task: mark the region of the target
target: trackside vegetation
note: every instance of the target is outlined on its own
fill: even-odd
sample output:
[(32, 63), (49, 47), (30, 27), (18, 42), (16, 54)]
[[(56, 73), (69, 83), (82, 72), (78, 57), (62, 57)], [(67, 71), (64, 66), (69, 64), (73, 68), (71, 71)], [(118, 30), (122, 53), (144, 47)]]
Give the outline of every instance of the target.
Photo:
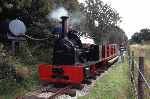
[(77, 99), (132, 99), (131, 93), (132, 95), (130, 84), (131, 86), (130, 79), (129, 81), (128, 64), (126, 60), (124, 63), (118, 63), (112, 66), (108, 71), (109, 72), (105, 72), (105, 73), (102, 77), (101, 79), (96, 81), (96, 85), (91, 89), (90, 94), (86, 96), (80, 97)]

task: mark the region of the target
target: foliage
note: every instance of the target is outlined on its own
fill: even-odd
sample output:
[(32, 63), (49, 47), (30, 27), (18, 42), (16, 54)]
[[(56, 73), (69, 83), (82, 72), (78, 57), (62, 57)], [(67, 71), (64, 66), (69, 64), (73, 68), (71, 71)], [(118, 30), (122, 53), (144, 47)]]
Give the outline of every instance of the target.
[(75, 10), (79, 9), (79, 7), (78, 0), (54, 0), (55, 4), (57, 4), (57, 7), (63, 6), (64, 7), (70, 12), (73, 11), (77, 11)]
[(109, 37), (108, 41), (110, 42), (117, 43), (123, 43), (127, 42), (128, 39), (124, 31), (122, 31), (124, 30), (117, 26), (112, 26), (111, 31), (109, 33)]
[(21, 96), (28, 92), (29, 91), (30, 91), (37, 86), (39, 86), (39, 82), (37, 72), (38, 71), (34, 72), (33, 72), (32, 76), (30, 78), (26, 79), (25, 78), (22, 82), (18, 83), (17, 83), (15, 79), (6, 79), (0, 80), (0, 98), (3, 99), (14, 99), (19, 96)]
[(49, 0), (43, 0), (45, 1), (41, 0), (1, 0), (0, 3), (1, 7), (1, 11), (0, 14), (2, 15), (1, 18), (1, 19), (5, 19), (21, 17), (42, 17), (46, 15), (49, 11), (51, 8), (49, 7), (51, 7), (48, 1)]
[(78, 98), (81, 99), (128, 99), (128, 98), (132, 99), (130, 95), (131, 90), (130, 87), (130, 83), (128, 75), (128, 67), (127, 62), (125, 63), (117, 64), (112, 66), (111, 69), (107, 73), (105, 72), (101, 79), (96, 81), (96, 83), (94, 87), (90, 90), (90, 94), (86, 96), (80, 97)]
[[(28, 66), (29, 64), (24, 65), (19, 61), (16, 59), (14, 59), (15, 57), (10, 56), (4, 49), (2, 44), (0, 44), (0, 99), (15, 99), (17, 95), (22, 95), (26, 92), (30, 90), (34, 87), (40, 84), (39, 83), (37, 72), (37, 68), (34, 66)], [(27, 66), (31, 68), (29, 69), (32, 69), (31, 73), (30, 73), (30, 76), (28, 76), (29, 74), (26, 73), (29, 73), (28, 70)], [(18, 78), (19, 76), (22, 77), (23, 77), (23, 78), (20, 82)]]
[(13, 79), (15, 76), (15, 67), (11, 64), (9, 62), (9, 57), (3, 48), (3, 46), (4, 45), (0, 44), (0, 79)]
[[(85, 27), (84, 27), (87, 32), (91, 32), (90, 35), (94, 38), (97, 43), (99, 43), (103, 41), (104, 42), (112, 41), (111, 39), (115, 36), (111, 37), (114, 31), (119, 34), (121, 35), (117, 35), (118, 38), (124, 40), (121, 38), (126, 36), (125, 35), (124, 31), (117, 26), (116, 25), (121, 22), (121, 19), (119, 15), (116, 10), (110, 7), (110, 5), (102, 3), (104, 2), (100, 0), (86, 0), (86, 5), (82, 4), (79, 6), (81, 6), (80, 8), (85, 17), (86, 18), (84, 22), (82, 22)], [(96, 21), (98, 25), (98, 26), (95, 25)], [(116, 41), (117, 39), (116, 37), (116, 39), (114, 38)]]
[(131, 40), (132, 43), (142, 43), (144, 41), (149, 41), (150, 39), (150, 29), (146, 28), (145, 29), (141, 29), (140, 32), (137, 32), (132, 35)]
[(2, 79), (4, 80), (0, 80), (0, 95), (7, 94), (11, 93), (14, 89), (15, 88), (17, 88), (16, 83), (16, 81), (11, 79), (7, 80), (9, 79)]

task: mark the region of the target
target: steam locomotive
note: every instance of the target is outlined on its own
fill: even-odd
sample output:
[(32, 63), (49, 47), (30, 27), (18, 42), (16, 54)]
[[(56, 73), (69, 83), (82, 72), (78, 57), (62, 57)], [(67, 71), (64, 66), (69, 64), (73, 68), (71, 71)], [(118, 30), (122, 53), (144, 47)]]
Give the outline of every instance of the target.
[(59, 84), (81, 84), (91, 77), (95, 77), (99, 69), (104, 66), (110, 62), (112, 62), (112, 63), (116, 61), (118, 56), (118, 45), (116, 44), (105, 44), (101, 45), (91, 44), (88, 46), (84, 46), (87, 44), (83, 44), (80, 39), (81, 38), (77, 36), (77, 32), (72, 30), (73, 31), (69, 31), (68, 28), (68, 17), (64, 16), (62, 18), (61, 16), (62, 22), (62, 29), (61, 33), (55, 33), (54, 49), (53, 54), (53, 63), (52, 65), (46, 64), (39, 64), (38, 68), (39, 72), (39, 76), (40, 80), (45, 82)]

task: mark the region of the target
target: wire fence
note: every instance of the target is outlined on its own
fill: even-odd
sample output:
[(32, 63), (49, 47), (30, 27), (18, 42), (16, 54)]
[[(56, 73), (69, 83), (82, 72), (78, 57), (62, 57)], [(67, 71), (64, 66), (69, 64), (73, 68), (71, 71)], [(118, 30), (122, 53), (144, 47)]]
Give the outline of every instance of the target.
[[(129, 62), (129, 73), (132, 85), (131, 84), (133, 94), (135, 99), (150, 99), (150, 83), (147, 81), (150, 80), (150, 78), (145, 75), (144, 72), (145, 74), (144, 67), (144, 55), (140, 55), (138, 58), (138, 62), (136, 59), (134, 55), (134, 51), (133, 50), (131, 54), (129, 50), (128, 64)], [(143, 53), (142, 51), (141, 53)]]

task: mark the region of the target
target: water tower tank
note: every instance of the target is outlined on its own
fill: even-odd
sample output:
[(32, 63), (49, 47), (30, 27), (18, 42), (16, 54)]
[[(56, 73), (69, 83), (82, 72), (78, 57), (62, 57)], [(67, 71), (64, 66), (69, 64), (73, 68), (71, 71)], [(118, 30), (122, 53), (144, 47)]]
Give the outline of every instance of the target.
[(24, 35), (26, 31), (26, 27), (24, 23), (21, 21), (17, 19), (10, 21), (9, 25), (9, 29), (11, 33), (15, 36), (23, 36)]

